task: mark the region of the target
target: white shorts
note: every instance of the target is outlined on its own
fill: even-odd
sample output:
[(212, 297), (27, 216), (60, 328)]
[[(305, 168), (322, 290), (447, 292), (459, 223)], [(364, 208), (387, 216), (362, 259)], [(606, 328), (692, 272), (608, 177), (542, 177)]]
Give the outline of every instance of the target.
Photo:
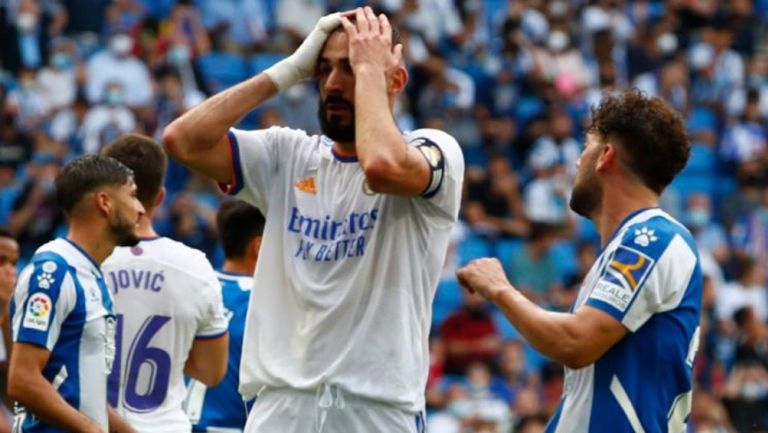
[(249, 415), (244, 432), (249, 433), (425, 433), (424, 414), (407, 412), (387, 404), (353, 396), (333, 387), (330, 396), (312, 392), (284, 388), (263, 390), (259, 395)]

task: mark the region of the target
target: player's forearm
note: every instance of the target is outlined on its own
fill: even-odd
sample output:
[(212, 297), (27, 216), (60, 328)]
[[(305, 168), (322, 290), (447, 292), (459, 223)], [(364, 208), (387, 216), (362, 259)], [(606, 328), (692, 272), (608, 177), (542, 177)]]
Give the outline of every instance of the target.
[(561, 313), (546, 311), (528, 299), (520, 292), (512, 288), (510, 288), (499, 293), (492, 301), (496, 306), (500, 308), (506, 317), (531, 345), (539, 352), (552, 359), (572, 368), (581, 366), (580, 337), (570, 323), (573, 319), (573, 315), (569, 313)]
[(114, 408), (107, 406), (108, 414), (109, 433), (136, 433), (136, 430), (131, 427), (117, 412)]
[(68, 431), (79, 433), (87, 433), (104, 432), (97, 423), (72, 407), (61, 397), (53, 387), (41, 374), (30, 371), (21, 372), (12, 370), (9, 374), (8, 392), (10, 397), (26, 408), (32, 414), (44, 422)]
[(277, 88), (267, 75), (262, 73), (213, 96), (180, 117), (166, 127), (163, 136), (163, 140), (170, 153), (178, 159), (183, 159), (184, 155), (208, 150), (214, 147), (226, 134), (229, 128), (233, 126), (246, 114), (277, 93)]
[(382, 177), (404, 162), (407, 157), (407, 146), (394, 120), (387, 95), (387, 83), (383, 72), (369, 71), (356, 71), (355, 98), (355, 127), (356, 133), (355, 142), (357, 155), (360, 163), (367, 176)]

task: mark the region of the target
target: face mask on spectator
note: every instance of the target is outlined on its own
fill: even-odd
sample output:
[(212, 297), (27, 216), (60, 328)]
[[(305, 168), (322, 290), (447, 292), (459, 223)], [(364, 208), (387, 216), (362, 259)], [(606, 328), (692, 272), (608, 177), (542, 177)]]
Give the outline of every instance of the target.
[(123, 57), (129, 54), (133, 47), (133, 41), (130, 36), (122, 34), (113, 37), (110, 41), (109, 46), (112, 53), (119, 57)]
[(690, 225), (697, 228), (702, 227), (709, 223), (711, 219), (711, 213), (708, 209), (704, 208), (693, 208), (688, 211), (687, 218)]
[(118, 88), (112, 88), (107, 90), (106, 97), (106, 102), (109, 106), (113, 106), (113, 107), (122, 105), (124, 101), (123, 94), (122, 90)]
[(72, 65), (72, 61), (69, 55), (63, 52), (55, 52), (51, 57), (50, 63), (53, 68), (60, 69), (69, 69)]
[(188, 63), (191, 57), (191, 53), (189, 47), (184, 44), (176, 44), (171, 47), (168, 52), (168, 59), (169, 63), (176, 65), (183, 65)]
[(17, 25), (18, 29), (22, 32), (29, 32), (35, 29), (37, 22), (37, 18), (34, 14), (26, 12), (18, 13), (17, 21)]
[(568, 46), (569, 42), (569, 37), (566, 33), (562, 31), (557, 30), (552, 32), (551, 32), (547, 41), (548, 48), (552, 51), (556, 52), (560, 52), (564, 50)]
[(670, 33), (665, 33), (656, 38), (656, 45), (663, 55), (669, 55), (673, 54), (677, 50), (678, 44), (677, 38), (674, 34)]

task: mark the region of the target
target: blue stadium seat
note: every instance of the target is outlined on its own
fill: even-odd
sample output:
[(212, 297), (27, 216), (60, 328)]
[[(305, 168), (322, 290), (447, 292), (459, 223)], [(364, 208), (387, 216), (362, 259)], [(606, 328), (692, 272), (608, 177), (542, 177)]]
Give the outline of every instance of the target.
[(495, 257), (499, 259), (503, 266), (508, 266), (514, 255), (519, 253), (524, 247), (524, 241), (520, 239), (500, 239), (496, 241), (495, 250)]
[(471, 235), (459, 243), (457, 250), (459, 261), (462, 266), (474, 259), (483, 257), (487, 257), (491, 254), (490, 247), (490, 243), (486, 238), (474, 235)]
[(688, 175), (713, 175), (717, 169), (718, 159), (716, 151), (711, 147), (702, 144), (694, 143), (691, 149), (691, 154), (688, 162), (683, 171), (684, 174)]
[(577, 271), (578, 263), (577, 265), (576, 249), (574, 243), (568, 240), (563, 240), (555, 243), (550, 251), (550, 255), (555, 261), (559, 276), (563, 278)]
[(245, 60), (241, 56), (226, 53), (213, 52), (200, 57), (196, 62), (203, 76), (207, 90), (214, 93), (221, 91), (243, 80), (248, 76), (248, 72)]
[(438, 307), (448, 309), (449, 313), (463, 304), (463, 298), (462, 289), (457, 279), (444, 279), (439, 282), (433, 304), (436, 310)]
[(260, 53), (255, 55), (250, 59), (249, 66), (249, 71), (252, 76), (261, 72), (283, 59), (285, 55), (278, 53)]
[(715, 200), (718, 195), (718, 176), (711, 174), (693, 174), (681, 173), (672, 182), (671, 187), (673, 188), (680, 194), (681, 200), (685, 201), (685, 198), (695, 193), (704, 193), (710, 196), (711, 200)]

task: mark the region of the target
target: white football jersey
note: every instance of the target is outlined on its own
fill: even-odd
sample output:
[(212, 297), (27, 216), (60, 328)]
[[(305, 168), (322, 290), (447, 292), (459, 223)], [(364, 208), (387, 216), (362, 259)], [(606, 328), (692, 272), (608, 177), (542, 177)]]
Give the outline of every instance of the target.
[(374, 193), (366, 186), (364, 174), (356, 158), (337, 154), (330, 139), (282, 127), (256, 131), (231, 130), (229, 134), (233, 161), (233, 184), (226, 186), (227, 192), (261, 209), (267, 220), (254, 282), (256, 296), (251, 296), (244, 337), (239, 391), (250, 399), (264, 386), (312, 390), (323, 384), (335, 385), (354, 395), (386, 402), (413, 413), (423, 409), (428, 366), (428, 337), (431, 320), (431, 306), (450, 237), (459, 210), (464, 170), (462, 151), (451, 136), (438, 130), (422, 129), (405, 134), (405, 141), (414, 146), (427, 146), (424, 152), (436, 168), (423, 196), (414, 198)]
[(117, 248), (101, 267), (114, 298), (117, 315), (117, 352), (113, 371), (109, 379), (109, 401), (130, 424), (141, 433), (178, 433), (191, 431), (191, 425), (182, 407), (186, 393), (183, 371), (190, 350), (195, 339), (218, 338), (227, 332), (227, 322), (222, 301), (220, 284), (213, 269), (202, 252), (170, 239), (161, 237), (143, 240), (135, 247)]

